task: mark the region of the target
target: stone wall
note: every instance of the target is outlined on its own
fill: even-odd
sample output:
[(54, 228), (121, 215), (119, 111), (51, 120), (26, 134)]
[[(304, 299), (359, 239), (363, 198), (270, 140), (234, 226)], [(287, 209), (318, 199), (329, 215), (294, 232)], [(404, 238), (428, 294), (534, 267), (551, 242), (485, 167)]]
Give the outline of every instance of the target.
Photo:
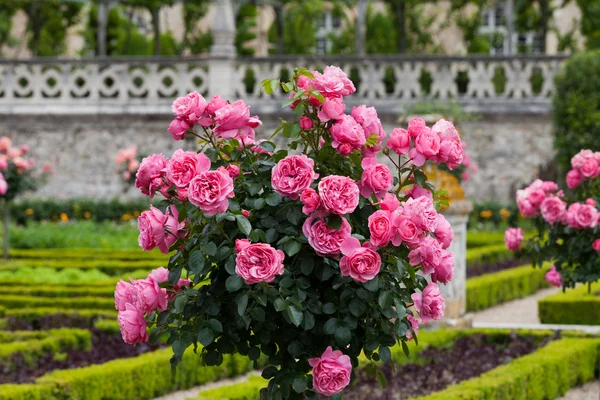
[[(41, 116), (32, 117), (18, 116), (3, 116), (0, 120), (0, 136), (9, 135), (16, 144), (29, 143), (35, 158), (39, 163), (50, 162), (57, 171), (47, 185), (35, 195), (41, 197), (67, 198), (72, 197), (109, 198), (122, 194), (123, 188), (115, 172), (114, 156), (119, 148), (136, 144), (141, 152), (146, 154), (161, 152), (168, 156), (177, 148), (183, 146), (194, 148), (194, 142), (173, 142), (166, 130), (171, 119), (168, 115), (148, 116)], [(490, 199), (507, 202), (514, 197), (514, 190), (528, 183), (550, 164), (552, 159), (552, 147), (551, 124), (548, 116), (538, 115), (485, 115), (481, 120), (461, 123), (464, 137), (469, 146), (469, 150), (481, 170), (465, 185), (467, 197), (477, 200)], [(271, 115), (257, 133), (259, 137), (264, 136), (276, 126), (279, 116)], [(395, 117), (383, 117), (384, 128), (388, 133), (397, 125)], [(127, 196), (138, 195), (134, 190), (129, 190)]]

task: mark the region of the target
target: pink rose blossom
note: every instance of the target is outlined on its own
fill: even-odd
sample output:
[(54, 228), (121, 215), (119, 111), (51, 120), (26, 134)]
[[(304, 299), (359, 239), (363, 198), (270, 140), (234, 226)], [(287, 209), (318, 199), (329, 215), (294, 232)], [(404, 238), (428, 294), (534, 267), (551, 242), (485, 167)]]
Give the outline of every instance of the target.
[(400, 203), (396, 195), (392, 193), (386, 193), (384, 197), (384, 199), (379, 202), (381, 209), (386, 210), (392, 212), (399, 208)]
[(167, 162), (162, 154), (153, 154), (143, 159), (137, 172), (136, 177), (135, 185), (143, 194), (148, 195), (152, 198), (157, 190), (160, 190), (164, 185), (164, 179), (166, 171)]
[(546, 198), (546, 194), (544, 190), (540, 189), (535, 189), (537, 190), (530, 190), (528, 199), (531, 205), (534, 207), (538, 208), (544, 200)]
[(300, 117), (300, 126), (302, 130), (309, 130), (312, 128), (313, 124), (313, 122), (311, 118), (305, 116), (301, 116), (303, 117)]
[(254, 284), (260, 282), (271, 282), (275, 279), (276, 275), (280, 275), (284, 273), (284, 267), (283, 262), (285, 257), (283, 251), (276, 249), (265, 243), (261, 243), (249, 244), (245, 242), (239, 247), (236, 240), (236, 266), (235, 270), (237, 274), (243, 278), (246, 284)]
[(391, 133), (389, 139), (387, 142), (387, 146), (393, 151), (397, 154), (402, 155), (409, 153), (411, 142), (411, 138), (407, 130), (402, 128), (394, 128)]
[(168, 297), (166, 289), (160, 287), (158, 282), (151, 278), (140, 280), (136, 280), (132, 281), (135, 290), (136, 296), (134, 296), (134, 304), (138, 310), (144, 313), (149, 313), (157, 309), (163, 311), (167, 309)]
[(422, 293), (415, 293), (411, 295), (415, 308), (420, 314), (422, 321), (425, 323), (432, 320), (438, 320), (442, 318), (445, 310), (445, 303), (438, 285), (431, 281), (423, 290)]
[(596, 239), (592, 244), (592, 246), (593, 250), (598, 251), (600, 251), (600, 239)]
[(228, 199), (234, 197), (234, 192), (233, 181), (228, 172), (222, 166), (217, 169), (203, 172), (196, 176), (190, 181), (188, 189), (188, 197), (190, 202), (198, 207), (207, 215), (211, 216), (216, 214), (225, 212), (228, 207)]
[(598, 162), (595, 158), (588, 158), (584, 163), (580, 170), (581, 174), (585, 177), (589, 178), (598, 176), (600, 172), (600, 170)]
[(178, 117), (172, 120), (167, 131), (172, 135), (172, 139), (177, 141), (184, 140), (185, 134), (190, 128), (192, 126), (186, 120)]
[(449, 252), (445, 250), (442, 250), (440, 261), (431, 276), (432, 281), (439, 282), (445, 284), (451, 281), (453, 277), (454, 269), (455, 262), (453, 253)]
[[(573, 203), (569, 208), (568, 213), (572, 213), (570, 225), (576, 229), (587, 228), (595, 228), (598, 224), (598, 220), (599, 214), (595, 207), (586, 204)], [(569, 215), (567, 215), (567, 220), (569, 220)], [(579, 206), (572, 207), (576, 204)]]
[(317, 179), (319, 175), (314, 172), (314, 161), (303, 154), (288, 156), (278, 162), (273, 168), (271, 172), (271, 183), (274, 190), (282, 196), (295, 199), (311, 185), (313, 180)]
[(457, 131), (452, 122), (441, 119), (435, 123), (431, 129), (431, 131), (439, 136), (440, 142), (439, 152), (433, 160), (439, 163), (444, 163), (451, 171), (463, 162), (464, 154), (464, 149)]
[(521, 244), (524, 239), (524, 235), (521, 228), (508, 228), (505, 232), (505, 242), (506, 246), (509, 251), (517, 251), (521, 249)]
[(202, 153), (191, 152), (178, 149), (167, 163), (166, 174), (167, 181), (178, 188), (187, 188), (191, 180), (200, 173), (208, 171), (211, 165), (211, 161)]
[(211, 101), (207, 105), (207, 106), (203, 115), (198, 122), (202, 126), (207, 127), (211, 126), (215, 124), (214, 118), (217, 110), (227, 105), (227, 101), (219, 96), (220, 95), (216, 95), (211, 98)]
[(356, 183), (350, 178), (343, 176), (331, 175), (324, 178), (319, 182), (318, 187), (319, 193), (323, 207), (328, 211), (340, 215), (349, 214), (353, 212), (358, 205), (359, 199), (359, 189)]
[(441, 245), (443, 249), (449, 248), (454, 238), (454, 233), (452, 228), (450, 224), (447, 220), (442, 214), (438, 214), (438, 223), (436, 228), (434, 232), (434, 235)]
[(566, 181), (567, 185), (570, 189), (574, 189), (577, 188), (582, 181), (583, 179), (583, 175), (577, 169), (573, 169), (568, 172), (566, 176)]
[(359, 125), (363, 128), (364, 134), (366, 139), (373, 135), (376, 135), (377, 145), (366, 147), (363, 152), (365, 157), (375, 157), (376, 153), (381, 150), (381, 143), (386, 139), (386, 135), (376, 111), (374, 107), (367, 107), (364, 105), (353, 108), (351, 115)]
[(148, 278), (160, 284), (168, 281), (169, 270), (168, 269), (163, 267), (161, 267), (154, 269), (148, 276)]
[(246, 239), (237, 239), (235, 242), (235, 251), (236, 253), (240, 253), (243, 249), (251, 245), (251, 244), (250, 240)]
[(408, 247), (412, 249), (416, 248), (420, 244), (423, 231), (413, 222), (409, 216), (402, 213), (394, 213), (394, 230), (392, 240), (392, 244), (395, 246), (400, 246), (403, 242)]
[(239, 100), (231, 104), (227, 104), (215, 111), (215, 122), (217, 125), (214, 130), (215, 135), (222, 139), (229, 139), (234, 138), (245, 144), (253, 144), (255, 136), (254, 129), (262, 123), (257, 117), (250, 117), (250, 107), (246, 105), (243, 100)]
[(5, 136), (0, 138), (0, 152), (5, 153), (7, 152), (10, 147), (11, 147), (12, 143), (11, 139), (8, 137)]
[(365, 243), (362, 247), (359, 240), (350, 236), (343, 241), (341, 245), (341, 250), (344, 255), (339, 262), (341, 274), (344, 276), (350, 276), (355, 280), (363, 283), (373, 279), (379, 273), (381, 266), (381, 257), (376, 251), (371, 248), (369, 243)]
[(343, 103), (342, 98), (326, 98), (325, 102), (321, 108), (318, 113), (318, 117), (321, 122), (327, 122), (331, 120), (336, 120), (341, 118), (344, 112), (346, 105)]
[(313, 188), (308, 188), (303, 191), (300, 197), (300, 201), (304, 204), (302, 210), (305, 215), (309, 215), (316, 211), (321, 205), (321, 201), (319, 196)]
[(249, 218), (250, 214), (250, 211), (242, 209), (241, 212), (244, 217)]
[[(414, 332), (415, 335), (418, 334), (419, 326), (417, 319), (410, 315), (406, 315), (407, 319), (410, 324), (410, 326)], [(406, 331), (406, 336), (405, 334), (407, 340), (410, 341), (414, 339), (413, 334), (410, 329)]]
[(352, 150), (361, 148), (365, 145), (366, 141), (365, 133), (363, 129), (351, 115), (344, 115), (331, 126), (330, 131), (333, 140), (332, 142), (332, 146), (337, 149), (340, 154), (344, 155), (348, 155)]
[(370, 233), (370, 242), (373, 246), (380, 247), (384, 247), (388, 245), (394, 234), (394, 223), (393, 225), (394, 218), (391, 212), (386, 210), (378, 210), (369, 216), (368, 221), (368, 225)]
[(549, 271), (545, 274), (545, 278), (548, 283), (553, 286), (557, 287), (561, 287), (562, 285), (562, 278), (559, 272), (557, 271), (555, 266), (553, 265)]
[(115, 157), (115, 162), (118, 164), (122, 164), (130, 161), (131, 160), (135, 159), (137, 152), (137, 146), (131, 146), (131, 147), (119, 149)]
[(364, 158), (362, 162), (362, 166), (364, 170), (359, 185), (361, 195), (366, 198), (370, 198), (373, 193), (377, 199), (382, 199), (393, 184), (393, 176), (388, 166), (384, 164), (378, 163), (377, 159), (373, 157), (368, 158)]
[(421, 118), (412, 118), (408, 123), (408, 132), (411, 137), (416, 137), (420, 135), (423, 130), (427, 130), (427, 127), (425, 121)]
[(585, 204), (590, 205), (588, 206), (596, 207), (597, 204), (595, 200), (591, 198), (588, 198), (585, 200)]
[(312, 358), (308, 360), (309, 364), (312, 368), (313, 384), (314, 391), (324, 396), (331, 396), (342, 391), (349, 384), (352, 371), (352, 364), (349, 356), (345, 355), (339, 350), (334, 351), (330, 345), (321, 356), (320, 358)]
[(236, 178), (240, 173), (240, 169), (237, 165), (233, 164), (229, 164), (226, 168), (226, 169), (228, 173), (231, 178)]
[(415, 147), (409, 151), (409, 157), (412, 158), (414, 166), (422, 166), (428, 158), (429, 159), (433, 160), (438, 154), (440, 150), (440, 140), (439, 136), (428, 128), (424, 128), (418, 136), (415, 137)]
[(571, 162), (573, 169), (581, 169), (584, 165), (587, 159), (593, 158), (595, 157), (594, 153), (590, 150), (589, 149), (586, 149), (582, 150), (574, 156), (572, 157)]
[(185, 236), (184, 227), (185, 229), (185, 221), (181, 222), (178, 221), (178, 212), (175, 206), (171, 205), (164, 214), (157, 208), (150, 206), (150, 210), (143, 212), (138, 219), (138, 227), (140, 231), (138, 242), (140, 246), (143, 250), (149, 251), (157, 247), (162, 253), (167, 254), (172, 244), (179, 238)]
[(549, 196), (542, 201), (540, 208), (541, 214), (545, 221), (552, 225), (557, 222), (561, 221), (566, 211), (566, 203), (558, 197), (554, 196)]
[(424, 197), (431, 199), (433, 202), (433, 193), (429, 190), (422, 187), (416, 184), (414, 184), (411, 189), (405, 192), (405, 195), (411, 198), (415, 198)]
[(538, 215), (538, 210), (529, 200), (530, 191), (527, 187), (527, 189), (517, 190), (516, 197), (516, 202), (520, 212), (526, 217), (532, 217)]
[(173, 113), (178, 117), (186, 120), (193, 124), (201, 118), (207, 106), (207, 102), (202, 95), (195, 91), (178, 98), (173, 102), (172, 107)]
[(126, 303), (126, 309), (118, 312), (118, 322), (124, 342), (128, 344), (135, 344), (139, 342), (146, 343), (148, 340), (148, 335), (146, 331), (147, 325), (143, 313), (130, 303)]
[(438, 267), (442, 258), (442, 249), (440, 244), (435, 239), (428, 235), (425, 235), (420, 242), (418, 247), (412, 250), (408, 255), (410, 264), (414, 266), (421, 264), (423, 268), (423, 272), (426, 274), (432, 274)]
[(434, 207), (433, 202), (430, 198), (424, 196), (416, 198), (409, 198), (403, 205), (403, 213), (409, 217), (417, 226), (420, 229), (427, 232), (435, 232), (438, 222), (438, 214)]
[(8, 185), (2, 174), (0, 174), (0, 196), (5, 196), (8, 190)]
[(116, 284), (116, 288), (114, 293), (115, 303), (115, 308), (119, 311), (126, 311), (126, 303), (133, 303), (133, 299), (132, 292), (134, 291), (134, 287), (131, 283), (121, 280)]
[(311, 246), (319, 256), (339, 257), (341, 250), (341, 243), (352, 234), (350, 225), (345, 218), (342, 217), (342, 226), (337, 230), (329, 227), (323, 218), (318, 218), (313, 216), (308, 218), (303, 225), (303, 233)]
[(336, 66), (327, 66), (322, 74), (316, 71), (314, 73), (314, 79), (311, 83), (312, 87), (321, 93), (325, 98), (334, 98), (348, 96), (355, 92), (355, 88), (351, 80), (347, 77), (346, 73)]

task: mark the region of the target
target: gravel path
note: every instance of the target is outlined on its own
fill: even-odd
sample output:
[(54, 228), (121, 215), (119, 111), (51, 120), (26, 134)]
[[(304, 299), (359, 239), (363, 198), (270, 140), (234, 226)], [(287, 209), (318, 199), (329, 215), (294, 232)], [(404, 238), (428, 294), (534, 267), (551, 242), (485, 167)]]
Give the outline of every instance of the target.
[(224, 379), (214, 382), (209, 383), (205, 385), (199, 386), (186, 390), (176, 392), (168, 394), (164, 396), (153, 399), (154, 400), (188, 400), (195, 399), (201, 391), (213, 389), (218, 387), (231, 385), (243, 382), (247, 380), (252, 375), (258, 374), (258, 372), (254, 371), (249, 373), (235, 378), (229, 379)]
[(471, 313), (473, 323), (503, 323), (526, 324), (539, 324), (537, 301), (559, 291), (561, 289), (555, 288), (539, 290), (536, 294), (525, 298), (512, 301), (493, 307), (484, 310), (479, 312)]
[(584, 385), (571, 390), (565, 394), (566, 395), (555, 400), (600, 400), (600, 381), (596, 380), (588, 383)]

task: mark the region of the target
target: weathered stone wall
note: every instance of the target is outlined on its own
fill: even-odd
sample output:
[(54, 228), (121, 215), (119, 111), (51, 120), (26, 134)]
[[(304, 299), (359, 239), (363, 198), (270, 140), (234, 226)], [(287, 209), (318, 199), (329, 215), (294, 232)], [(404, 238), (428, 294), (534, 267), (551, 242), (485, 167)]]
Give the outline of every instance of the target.
[[(0, 136), (9, 135), (16, 144), (29, 143), (35, 158), (39, 163), (50, 162), (57, 172), (46, 185), (35, 196), (46, 197), (67, 198), (72, 197), (109, 198), (122, 194), (123, 188), (115, 172), (114, 156), (119, 148), (136, 144), (142, 153), (161, 152), (168, 156), (177, 148), (183, 146), (194, 148), (194, 142), (173, 142), (166, 130), (171, 119), (168, 115), (146, 116), (102, 116), (3, 116), (0, 120)], [(469, 150), (480, 169), (465, 186), (467, 196), (475, 200), (490, 199), (501, 201), (508, 201), (513, 198), (515, 189), (530, 182), (552, 161), (552, 150), (551, 124), (548, 116), (485, 115), (481, 120), (461, 123), (464, 138), (468, 142)], [(258, 136), (272, 130), (277, 123), (278, 116), (272, 115), (258, 131)], [(395, 117), (383, 118), (384, 128), (388, 133), (397, 125)], [(133, 196), (137, 193), (132, 190), (126, 195)]]

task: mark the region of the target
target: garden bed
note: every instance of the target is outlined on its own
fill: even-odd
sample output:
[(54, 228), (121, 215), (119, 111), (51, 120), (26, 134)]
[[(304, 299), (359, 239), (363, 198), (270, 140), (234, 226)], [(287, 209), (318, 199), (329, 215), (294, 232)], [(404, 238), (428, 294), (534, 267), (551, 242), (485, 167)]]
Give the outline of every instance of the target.
[(468, 265), (467, 270), (467, 278), (473, 278), (475, 277), (498, 272), (522, 266), (530, 262), (522, 259), (506, 259), (492, 262), (482, 263), (477, 263)]
[(541, 323), (554, 324), (596, 325), (600, 325), (600, 284), (596, 283), (591, 286), (590, 292), (587, 285), (583, 285), (576, 288), (554, 294), (538, 301), (538, 312)]

